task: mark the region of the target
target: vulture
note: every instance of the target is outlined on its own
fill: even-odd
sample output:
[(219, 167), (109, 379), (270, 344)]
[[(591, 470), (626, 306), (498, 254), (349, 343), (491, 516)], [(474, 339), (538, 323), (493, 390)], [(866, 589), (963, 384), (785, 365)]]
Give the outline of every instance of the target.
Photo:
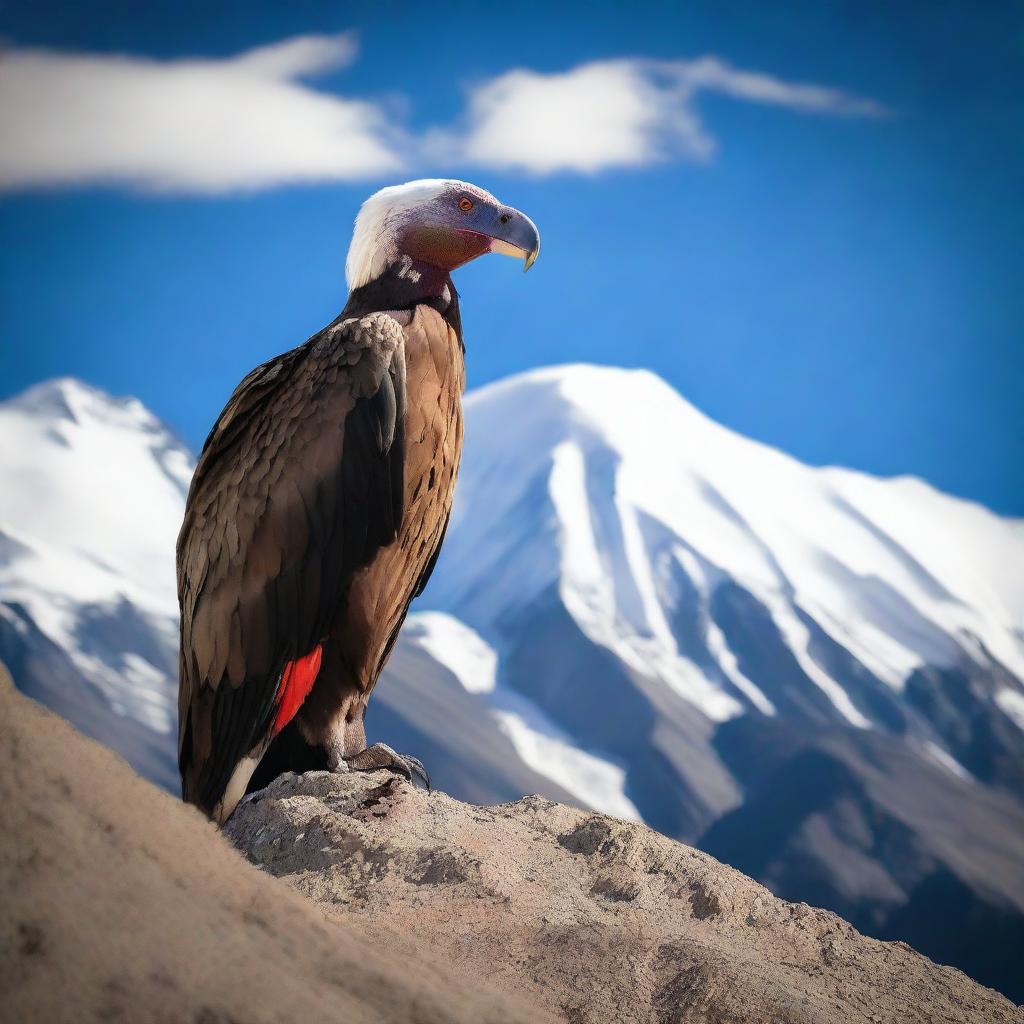
[(479, 187), (457, 180), (420, 180), (379, 190), (358, 212), (346, 265), (349, 297), (339, 317), (304, 343), (253, 369), (235, 389), (205, 442), (190, 489), (177, 546), (177, 585), (180, 608), (179, 759), (183, 798), (222, 824), (243, 797), (286, 771), (387, 769), (428, 782), (421, 762), (379, 743), (366, 746), (365, 708), (414, 597), (423, 591), (439, 553), (449, 518), (463, 438), (461, 398), (465, 382), (464, 350), (458, 298), (450, 273), (488, 251), (520, 257), (528, 270), (539, 254), (539, 234), (532, 220)]

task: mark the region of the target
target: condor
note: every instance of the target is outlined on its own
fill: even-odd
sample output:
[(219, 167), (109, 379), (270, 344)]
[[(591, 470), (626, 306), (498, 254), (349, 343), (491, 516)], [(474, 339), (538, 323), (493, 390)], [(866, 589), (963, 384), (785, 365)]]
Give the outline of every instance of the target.
[(184, 797), (218, 822), (225, 821), (244, 794), (262, 786), (283, 771), (392, 769), (408, 778), (426, 774), (420, 762), (378, 743), (367, 748), (363, 713), (413, 599), (424, 587), (440, 549), (449, 516), (462, 445), (463, 343), (458, 301), (450, 272), (488, 251), (521, 257), (527, 270), (539, 255), (539, 234), (530, 219), (472, 184), (447, 180), (423, 180), (380, 190), (359, 211), (347, 260), (349, 299), (337, 319), (302, 345), (256, 368), (237, 387), (207, 438), (191, 487), (176, 554), (180, 610), (179, 764)]

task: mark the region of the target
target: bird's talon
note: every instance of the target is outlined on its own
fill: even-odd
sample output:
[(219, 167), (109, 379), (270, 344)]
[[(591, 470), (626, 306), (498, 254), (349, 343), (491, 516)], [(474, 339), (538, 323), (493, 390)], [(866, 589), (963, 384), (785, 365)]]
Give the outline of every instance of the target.
[(411, 769), (413, 774), (419, 777), (422, 781), (428, 793), (432, 790), (429, 774), (423, 764), (419, 759), (409, 755), (403, 755), (404, 759)]
[(400, 755), (386, 744), (376, 743), (344, 761), (345, 768), (339, 770), (370, 771), (385, 769), (395, 772), (414, 785), (414, 776), (421, 778), (429, 793), (431, 789), (428, 773), (420, 760), (410, 755)]

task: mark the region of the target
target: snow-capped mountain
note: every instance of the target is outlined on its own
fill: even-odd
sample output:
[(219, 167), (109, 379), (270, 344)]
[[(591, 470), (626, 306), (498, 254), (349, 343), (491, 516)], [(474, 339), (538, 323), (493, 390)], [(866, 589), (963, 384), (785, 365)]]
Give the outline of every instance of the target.
[(1020, 525), (909, 477), (885, 480), (838, 468), (814, 468), (715, 424), (650, 372), (570, 365), (536, 371), (480, 389), (467, 397), (466, 447), (448, 539), (422, 605), (446, 612), (472, 628), (497, 656), (497, 684), (531, 699), (578, 745), (625, 771), (623, 791), (649, 824), (714, 852), (787, 896), (833, 907), (871, 933), (912, 939), (918, 947), (1024, 997), (1003, 951), (1024, 942), (1024, 535)]
[[(506, 683), (538, 700), (561, 726), (630, 764), (639, 717), (625, 714), (633, 689), (658, 709), (653, 734), (673, 720), (678, 727), (655, 743), (700, 797), (679, 820), (668, 812), (662, 826), (691, 838), (740, 797), (727, 778), (713, 791), (699, 782), (720, 775), (707, 746), (718, 724), (750, 712), (816, 726), (831, 724), (894, 733), (952, 773), (991, 780), (1000, 773), (978, 749), (978, 736), (930, 705), (922, 675), (943, 671), (968, 674), (963, 714), (988, 720), (1017, 762), (1000, 781), (1021, 781), (1024, 659), (1024, 540), (1018, 524), (910, 478), (884, 480), (837, 468), (816, 469), (710, 421), (650, 372), (571, 366), (536, 371), (478, 390), (467, 399), (466, 449), (449, 537), (424, 601), (472, 626), (498, 652)], [(594, 661), (614, 664), (621, 679), (616, 693)], [(661, 795), (647, 794), (646, 816), (657, 820)], [(627, 779), (627, 788), (643, 806), (645, 783)], [(695, 764), (680, 763), (686, 747)]]
[[(177, 603), (175, 585), (174, 545), (194, 464), (193, 455), (135, 398), (118, 399), (67, 377), (38, 385), (0, 407), (0, 656), (23, 689), (72, 720), (80, 729), (120, 751), (140, 772), (176, 791)], [(389, 736), (431, 716), (414, 702), (447, 693), (447, 706), (460, 701), (468, 729), (481, 741), (478, 757), (502, 755), (488, 784), (475, 780), (473, 794), (480, 802), (514, 798), (529, 790), (636, 819), (639, 813), (623, 793), (624, 771), (580, 749), (527, 698), (495, 686), (496, 656), (470, 628), (442, 613), (411, 616), (388, 678), (404, 663), (415, 680), (431, 679), (434, 692), (382, 682), (378, 692), (390, 695), (395, 710)], [(461, 793), (468, 792), (458, 774), (441, 765), (439, 777)], [(420, 749), (426, 739), (419, 733), (410, 739)], [(449, 751), (444, 751), (445, 765), (454, 763)]]
[[(439, 787), (464, 799), (491, 802), (533, 792), (647, 822), (671, 835), (698, 843), (788, 896), (833, 907), (871, 933), (902, 938), (1012, 993), (1015, 968), (997, 954), (1024, 939), (1024, 527), (909, 478), (883, 480), (843, 469), (811, 467), (712, 422), (651, 373), (571, 365), (514, 377), (467, 395), (466, 449), (448, 538), (429, 588), (410, 618), (368, 711), (370, 736), (424, 757)], [(144, 774), (175, 789), (176, 627), (174, 548), (193, 459), (163, 426), (134, 399), (114, 399), (75, 380), (40, 385), (0, 406), (0, 654), (20, 687), (119, 751)]]
[[(883, 699), (902, 694), (912, 673), (927, 666), (957, 666), (965, 659), (1024, 678), (1024, 540), (1019, 525), (912, 478), (885, 480), (842, 469), (815, 469), (715, 424), (650, 372), (575, 366), (536, 371), (475, 392), (467, 400), (467, 445), (450, 537), (430, 597), (489, 636), (501, 636), (501, 622), (531, 606), (553, 585), (581, 632), (643, 676), (654, 678), (716, 722), (756, 709), (766, 714), (796, 712), (794, 702), (862, 728), (879, 722), (869, 689), (879, 689)], [(755, 664), (743, 671), (743, 652), (730, 645), (724, 616), (714, 612), (714, 594), (731, 583), (757, 601), (796, 663), (805, 694), (786, 693)], [(820, 634), (841, 647), (869, 674), (856, 684), (813, 652)], [(991, 696), (1011, 714), (1019, 707), (1019, 687), (1004, 687)], [(692, 621), (677, 621), (681, 607)]]
[(192, 455), (136, 399), (115, 399), (70, 378), (36, 386), (0, 407), (0, 653), (21, 687), (66, 715), (87, 732), (120, 750), (142, 771), (166, 785), (174, 785), (175, 765), (177, 632), (174, 545), (193, 464)]

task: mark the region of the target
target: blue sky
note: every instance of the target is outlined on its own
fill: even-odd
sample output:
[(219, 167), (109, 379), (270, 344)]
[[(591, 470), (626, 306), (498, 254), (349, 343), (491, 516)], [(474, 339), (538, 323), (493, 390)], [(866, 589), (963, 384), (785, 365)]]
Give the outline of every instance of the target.
[[(1008, 514), (1024, 515), (1024, 202), (1024, 8), (1017, 5), (834, 3), (547, 6), (272, 4), (47, 4), (0, 4), (0, 33), (12, 46), (0, 61), (0, 278), (0, 398), (50, 376), (72, 373), (116, 393), (136, 394), (196, 448), (237, 379), (258, 362), (299, 342), (332, 318), (345, 300), (343, 265), (353, 217), (362, 199), (379, 185), (421, 176), (464, 176), (527, 212), (542, 230), (543, 255), (526, 278), (511, 261), (485, 259), (459, 272), (471, 386), (537, 365), (579, 360), (653, 368), (716, 420), (816, 464), (842, 464), (881, 474), (911, 473)], [(249, 61), (252, 80), (227, 74), (231, 59), (263, 46)]]

